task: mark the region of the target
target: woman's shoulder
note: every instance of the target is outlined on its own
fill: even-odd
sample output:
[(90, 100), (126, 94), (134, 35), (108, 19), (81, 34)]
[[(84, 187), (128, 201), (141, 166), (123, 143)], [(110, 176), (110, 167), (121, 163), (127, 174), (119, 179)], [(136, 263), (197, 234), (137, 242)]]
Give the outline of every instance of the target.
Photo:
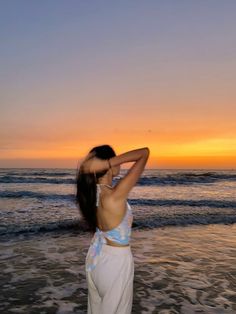
[(109, 189), (109, 188), (101, 190), (101, 200), (100, 204), (102, 208), (102, 210), (111, 212), (117, 215), (123, 215), (124, 211), (126, 207), (127, 199), (125, 199), (117, 198), (115, 194), (114, 193), (114, 185), (112, 189)]

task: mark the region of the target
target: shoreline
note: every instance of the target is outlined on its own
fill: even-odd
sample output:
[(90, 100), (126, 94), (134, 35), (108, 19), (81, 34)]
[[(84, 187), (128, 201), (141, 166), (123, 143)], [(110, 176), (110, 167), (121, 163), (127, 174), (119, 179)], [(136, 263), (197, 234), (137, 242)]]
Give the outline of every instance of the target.
[[(89, 234), (89, 233), (85, 225), (83, 229), (78, 229), (78, 223), (74, 222), (72, 226), (71, 225), (69, 229), (66, 225), (64, 228), (59, 225), (58, 228), (52, 229), (47, 229), (43, 228), (36, 231), (22, 231), (3, 234), (0, 234), (0, 244), (2, 240), (3, 242), (13, 240), (13, 241), (18, 239), (23, 240), (30, 238), (50, 235), (54, 236), (55, 235), (68, 235), (72, 234), (83, 235)], [(143, 225), (140, 227), (134, 220), (132, 228), (132, 232), (139, 231), (146, 231), (165, 228), (178, 228), (197, 227), (212, 226), (216, 225), (229, 226), (236, 225), (236, 219), (233, 217), (229, 217), (227, 223), (223, 222), (216, 218), (216, 222), (203, 222), (205, 221), (197, 222), (185, 222), (177, 224), (172, 223), (168, 224), (148, 226)]]
[[(213, 225), (167, 226), (148, 230), (133, 230), (130, 242), (135, 264), (133, 313), (157, 313), (164, 314), (168, 312), (190, 314), (200, 310), (204, 313), (233, 313), (236, 309), (236, 293), (233, 288), (235, 284), (235, 262), (236, 224), (229, 225), (215, 224)], [(20, 237), (1, 243), (1, 300), (0, 311), (6, 313), (53, 313), (57, 314), (86, 313), (87, 299), (87, 289), (84, 265), (86, 253), (92, 237), (74, 232), (67, 233), (48, 233), (38, 237)]]

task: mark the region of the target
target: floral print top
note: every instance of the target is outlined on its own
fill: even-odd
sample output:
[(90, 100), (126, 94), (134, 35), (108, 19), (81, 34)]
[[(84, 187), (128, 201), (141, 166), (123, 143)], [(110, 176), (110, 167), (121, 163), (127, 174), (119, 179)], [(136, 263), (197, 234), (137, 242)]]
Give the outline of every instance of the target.
[[(133, 217), (132, 208), (127, 201), (127, 208), (126, 213), (121, 222), (118, 226), (110, 230), (106, 231), (101, 230), (97, 227), (91, 242), (86, 258), (86, 271), (90, 271), (95, 268), (100, 253), (102, 248), (102, 245), (107, 243), (106, 238), (117, 243), (125, 245), (129, 243), (131, 232)], [(97, 205), (98, 207), (100, 188), (99, 184), (97, 184)]]

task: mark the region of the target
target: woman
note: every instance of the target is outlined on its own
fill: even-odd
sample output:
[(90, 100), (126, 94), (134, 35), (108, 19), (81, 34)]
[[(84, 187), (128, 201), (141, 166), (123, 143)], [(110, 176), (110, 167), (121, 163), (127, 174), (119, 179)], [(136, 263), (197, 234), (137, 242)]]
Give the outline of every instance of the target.
[[(86, 278), (88, 286), (88, 314), (99, 314), (130, 314), (132, 309), (133, 295), (134, 261), (129, 243), (133, 219), (132, 209), (127, 201), (128, 194), (135, 185), (142, 173), (149, 157), (149, 151), (148, 147), (132, 150), (124, 153), (117, 156), (111, 146), (107, 145), (101, 145), (93, 148), (80, 166), (79, 172), (77, 173), (76, 182), (77, 187), (76, 200), (83, 217), (87, 223), (90, 231), (94, 234), (88, 251), (86, 257)], [(112, 179), (118, 175), (120, 171), (120, 165), (129, 162), (135, 162), (123, 178), (120, 179), (116, 185), (112, 186)]]

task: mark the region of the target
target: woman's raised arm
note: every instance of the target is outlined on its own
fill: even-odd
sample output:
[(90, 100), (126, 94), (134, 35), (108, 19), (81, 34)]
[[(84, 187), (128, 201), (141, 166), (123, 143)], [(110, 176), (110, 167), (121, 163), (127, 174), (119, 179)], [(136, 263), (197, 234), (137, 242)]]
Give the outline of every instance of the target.
[[(149, 152), (149, 150), (147, 147), (143, 148), (142, 148), (129, 151), (113, 157), (109, 159), (111, 166), (116, 166), (129, 162), (135, 162), (137, 161)], [(109, 165), (108, 160), (103, 160), (94, 156), (94, 152), (88, 154), (82, 162), (80, 166), (80, 167), (84, 172), (91, 173), (105, 170), (109, 168)]]
[(126, 198), (127, 198), (128, 194), (140, 177), (144, 169), (146, 164), (149, 157), (150, 151), (148, 147), (144, 147), (144, 148), (137, 149), (130, 151), (127, 152), (111, 158), (110, 161), (111, 166), (116, 166), (124, 163), (131, 162), (135, 162), (124, 177), (117, 183), (114, 189), (112, 194), (114, 199), (120, 200)]

